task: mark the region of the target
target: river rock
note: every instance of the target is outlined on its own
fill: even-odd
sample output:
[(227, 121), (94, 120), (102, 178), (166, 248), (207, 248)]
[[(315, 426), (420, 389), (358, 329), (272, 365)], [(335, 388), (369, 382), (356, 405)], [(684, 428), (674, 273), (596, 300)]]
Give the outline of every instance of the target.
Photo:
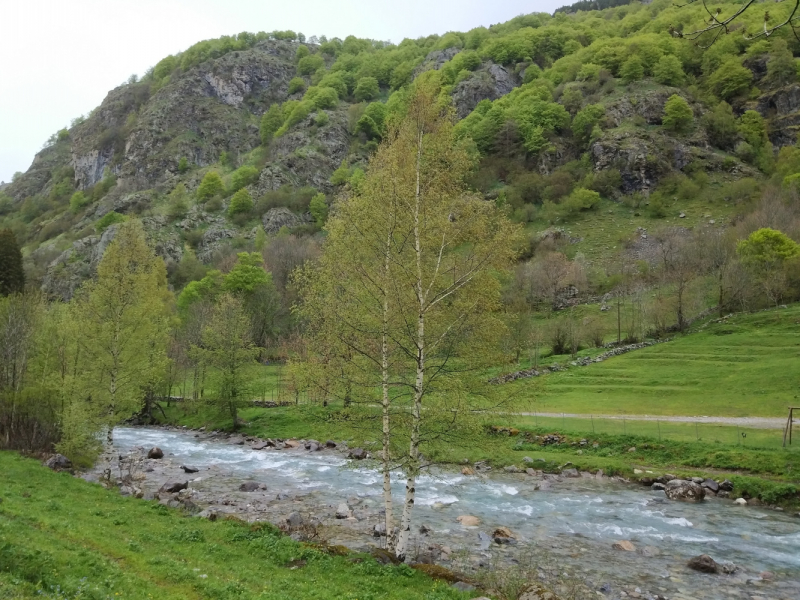
[(687, 566), (692, 569), (700, 572), (716, 574), (720, 572), (720, 565), (713, 559), (709, 556), (704, 554), (692, 558), (688, 561)]
[(497, 527), (492, 534), (492, 537), (496, 537), (516, 539), (516, 534), (506, 527)]
[(720, 486), (715, 480), (711, 479), (705, 479), (701, 485), (708, 490), (716, 494), (720, 490)]
[(252, 481), (248, 482), (245, 482), (240, 485), (238, 489), (243, 492), (247, 492), (249, 493), (258, 490), (262, 485), (257, 482)]
[(611, 548), (628, 552), (632, 552), (636, 551), (636, 547), (633, 543), (627, 540), (621, 540), (613, 543)]
[(692, 477), (691, 480), (694, 483), (701, 485), (704, 483), (705, 479), (701, 477)]
[(327, 440), (325, 444), (326, 447), (332, 449), (337, 447), (337, 443), (335, 441), (331, 440)]
[(300, 443), (296, 440), (285, 440), (284, 443), (284, 447), (290, 449), (300, 448)]
[(45, 464), (49, 469), (55, 470), (68, 469), (72, 467), (72, 463), (68, 458), (61, 454), (55, 454), (48, 459)]
[(348, 455), (349, 458), (357, 460), (362, 460), (367, 457), (367, 453), (364, 449), (360, 448), (355, 448), (350, 451)]
[(294, 529), (300, 527), (304, 524), (304, 520), (302, 516), (297, 512), (292, 512), (286, 519), (286, 524), (290, 529)]
[(739, 498), (735, 500), (734, 499), (734, 504), (740, 505), (743, 506), (745, 506), (749, 503), (743, 498)]
[(671, 500), (691, 502), (701, 502), (705, 497), (705, 490), (697, 483), (689, 481), (675, 479), (667, 483), (665, 489), (666, 496)]
[(466, 526), (478, 526), (480, 523), (480, 518), (470, 515), (459, 515), (456, 519), (461, 525)]
[(461, 471), (462, 475), (469, 476), (474, 476), (475, 472), (473, 468), (466, 466), (464, 467), (463, 467)]
[(513, 465), (509, 465), (509, 466), (504, 467), (504, 471), (508, 473), (518, 473), (521, 471), (520, 470), (517, 466)]
[(313, 441), (307, 444), (306, 445), (306, 449), (312, 452), (316, 452), (322, 449), (319, 443), (315, 441)]
[(458, 591), (462, 592), (475, 591), (476, 587), (468, 583), (459, 581), (452, 584), (451, 587)]
[(386, 536), (386, 528), (385, 523), (379, 523), (374, 526), (373, 531), (373, 537), (379, 538)]
[(260, 442), (252, 445), (251, 448), (254, 450), (261, 450), (265, 449), (269, 447), (269, 443), (265, 441), (264, 442)]
[(340, 503), (336, 511), (335, 516), (336, 519), (348, 519), (351, 515), (351, 510), (349, 506), (345, 503)]
[(662, 491), (666, 488), (665, 484), (658, 482), (656, 482), (652, 484), (651, 489), (655, 491)]
[(561, 473), (562, 476), (570, 478), (577, 478), (581, 476), (576, 468), (568, 468), (562, 470)]
[(189, 467), (191, 466), (182, 465), (180, 468), (186, 473), (190, 474), (199, 472), (199, 468)]
[(518, 600), (558, 600), (556, 595), (542, 587), (536, 584), (527, 588), (518, 598)]
[(159, 492), (174, 493), (179, 492), (188, 488), (188, 481), (184, 482), (165, 482), (159, 490)]
[(732, 482), (726, 479), (720, 483), (718, 488), (722, 491), (729, 492), (733, 491), (734, 486)]
[(658, 548), (651, 546), (647, 546), (640, 549), (639, 552), (641, 555), (647, 558), (651, 558), (659, 556), (661, 552)]
[(150, 449), (147, 455), (147, 458), (152, 459), (162, 459), (164, 455), (162, 450), (161, 449), (157, 447), (152, 447), (154, 448)]

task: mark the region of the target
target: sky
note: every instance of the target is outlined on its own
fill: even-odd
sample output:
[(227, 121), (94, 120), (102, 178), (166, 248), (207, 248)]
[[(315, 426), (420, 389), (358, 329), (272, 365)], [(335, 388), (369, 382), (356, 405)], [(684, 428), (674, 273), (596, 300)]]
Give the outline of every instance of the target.
[(245, 31), (291, 30), (310, 35), (344, 38), (348, 35), (395, 42), (436, 33), (440, 34), (503, 22), (523, 13), (551, 12), (572, 0), (322, 0), (2, 0), (0, 6), (0, 181), (8, 182), (16, 171), (26, 171), (36, 154), (51, 135), (100, 104), (108, 91), (125, 82), (131, 74), (141, 75), (163, 57), (180, 51), (199, 41)]

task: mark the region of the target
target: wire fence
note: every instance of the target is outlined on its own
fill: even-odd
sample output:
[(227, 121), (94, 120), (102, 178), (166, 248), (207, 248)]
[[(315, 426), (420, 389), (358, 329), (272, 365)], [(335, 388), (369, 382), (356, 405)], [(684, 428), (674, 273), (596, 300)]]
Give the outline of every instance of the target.
[[(640, 436), (665, 441), (701, 442), (753, 448), (774, 448), (783, 446), (784, 429), (747, 428), (735, 425), (696, 422), (688, 423), (657, 419), (645, 421), (621, 417), (612, 419), (587, 415), (579, 417), (563, 415), (559, 417), (549, 416), (543, 417), (533, 412), (532, 416), (521, 417), (519, 425), (538, 428), (551, 429), (555, 432), (572, 432), (586, 435), (599, 434)], [(800, 432), (800, 422), (794, 425), (794, 432)], [(800, 452), (800, 442), (792, 447)]]

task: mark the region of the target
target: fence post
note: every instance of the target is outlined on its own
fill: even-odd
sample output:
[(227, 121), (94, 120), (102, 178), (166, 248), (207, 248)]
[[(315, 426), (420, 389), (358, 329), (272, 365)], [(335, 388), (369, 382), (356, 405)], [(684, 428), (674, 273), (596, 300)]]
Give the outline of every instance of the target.
[(626, 435), (626, 424), (624, 416), (623, 419), (623, 434)]
[(657, 418), (657, 425), (658, 431), (659, 441), (661, 441), (660, 422)]
[(699, 443), (699, 438), (698, 425), (697, 421), (695, 421), (696, 435), (696, 439)]
[(595, 433), (595, 429), (593, 419), (593, 415), (590, 415), (591, 422), (592, 426), (593, 434)]

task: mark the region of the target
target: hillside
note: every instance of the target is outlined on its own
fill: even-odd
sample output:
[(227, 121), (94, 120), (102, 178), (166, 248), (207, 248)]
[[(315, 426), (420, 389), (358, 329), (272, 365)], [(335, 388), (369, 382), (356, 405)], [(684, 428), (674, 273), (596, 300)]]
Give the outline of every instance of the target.
[[(69, 298), (78, 284), (92, 273), (120, 218), (141, 216), (177, 290), (203, 273), (203, 266), (221, 267), (236, 250), (265, 248), (261, 238), (285, 227), (301, 236), (314, 236), (339, 192), (356, 183), (406, 86), (423, 71), (436, 69), (461, 121), (461, 132), (474, 140), (483, 160), (471, 183), (488, 198), (508, 206), (516, 219), (529, 223), (534, 240), (552, 228), (568, 231), (567, 256), (581, 255), (592, 268), (602, 269), (616, 260), (621, 240), (670, 223), (688, 227), (728, 224), (751, 211), (764, 186), (794, 173), (795, 153), (777, 151), (795, 143), (800, 93), (792, 54), (800, 49), (795, 39), (780, 35), (749, 44), (738, 36), (727, 36), (707, 51), (669, 34), (670, 26), (688, 27), (703, 20), (700, 6), (677, 7), (667, 0), (636, 3), (595, 11), (582, 11), (524, 15), (492, 27), (389, 44), (350, 37), (344, 40), (308, 38), (293, 32), (245, 34), (201, 42), (177, 55), (165, 58), (144, 76), (111, 91), (100, 107), (53, 136), (28, 169), (0, 192), (0, 228), (10, 227), (24, 247), (28, 279), (51, 296)], [(692, 108), (686, 123), (663, 123), (666, 101), (677, 94)], [(224, 187), (208, 195), (197, 190), (209, 171), (220, 173)], [(253, 202), (238, 212), (229, 209), (231, 195), (243, 187)], [(321, 192), (325, 199), (311, 215), (310, 200)], [(604, 283), (592, 280), (590, 291), (603, 292)]]

